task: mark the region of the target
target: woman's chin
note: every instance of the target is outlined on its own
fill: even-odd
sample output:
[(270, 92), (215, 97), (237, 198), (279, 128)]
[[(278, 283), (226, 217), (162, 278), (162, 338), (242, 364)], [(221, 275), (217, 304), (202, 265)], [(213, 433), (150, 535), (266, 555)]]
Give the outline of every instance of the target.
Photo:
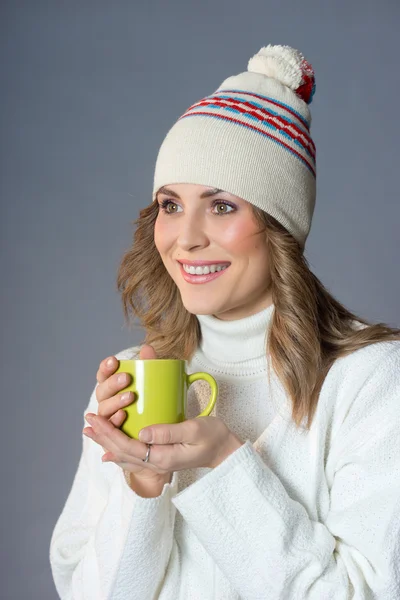
[(192, 314), (199, 315), (208, 315), (213, 314), (217, 312), (223, 312), (224, 308), (225, 307), (221, 307), (220, 303), (210, 302), (210, 298), (199, 299), (195, 299), (197, 300), (187, 298), (187, 296), (181, 294), (181, 299), (184, 306), (187, 311)]

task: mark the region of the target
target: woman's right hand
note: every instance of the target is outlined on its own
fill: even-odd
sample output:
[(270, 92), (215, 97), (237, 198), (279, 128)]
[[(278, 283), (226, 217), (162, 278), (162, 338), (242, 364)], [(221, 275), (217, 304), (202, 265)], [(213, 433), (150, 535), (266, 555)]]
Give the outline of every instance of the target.
[[(120, 373), (114, 374), (119, 365), (118, 359), (114, 356), (104, 359), (100, 364), (96, 376), (98, 384), (96, 388), (96, 396), (98, 403), (98, 414), (109, 420), (115, 427), (120, 428), (127, 416), (124, 408), (132, 403), (135, 399), (132, 391), (128, 392), (120, 393), (120, 391), (128, 386), (132, 380), (131, 375)], [(142, 481), (146, 481), (154, 483), (164, 483), (172, 480), (172, 473), (162, 473), (155, 471), (155, 467), (150, 464), (144, 463), (141, 457), (141, 453), (145, 455), (143, 448), (147, 451), (147, 445), (137, 440), (139, 449), (137, 470), (131, 466), (130, 471), (134, 476)], [(156, 358), (154, 350), (151, 346), (146, 345), (141, 348), (139, 356), (140, 359)], [(102, 448), (106, 452), (109, 450)]]

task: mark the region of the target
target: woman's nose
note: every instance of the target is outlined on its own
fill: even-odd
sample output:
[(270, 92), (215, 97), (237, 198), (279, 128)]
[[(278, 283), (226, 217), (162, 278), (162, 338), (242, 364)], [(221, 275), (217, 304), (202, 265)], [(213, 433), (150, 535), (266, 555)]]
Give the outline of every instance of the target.
[(198, 245), (203, 245), (207, 243), (208, 237), (207, 233), (204, 227), (201, 219), (197, 218), (192, 218), (188, 219), (185, 219), (185, 223), (181, 223), (177, 236), (177, 242), (179, 246), (186, 249)]

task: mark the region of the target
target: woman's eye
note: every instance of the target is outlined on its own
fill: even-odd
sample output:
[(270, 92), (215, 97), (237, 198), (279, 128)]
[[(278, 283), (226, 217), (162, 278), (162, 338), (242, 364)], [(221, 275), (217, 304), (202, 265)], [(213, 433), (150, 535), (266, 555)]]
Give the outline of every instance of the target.
[[(229, 202), (215, 200), (213, 203), (213, 208), (219, 205), (224, 207), (223, 211), (217, 210), (216, 215), (218, 216), (222, 216), (231, 212), (235, 210), (235, 207), (228, 203)], [(165, 199), (159, 205), (162, 211), (167, 214), (174, 214), (175, 211), (167, 210), (170, 205), (175, 206), (179, 206), (175, 202)]]
[(177, 206), (176, 203), (173, 202), (169, 200), (164, 200), (160, 203), (160, 207), (165, 213), (170, 214), (170, 213), (171, 212), (166, 209), (170, 206), (168, 205), (173, 205)]
[(228, 208), (232, 208), (230, 209), (234, 210), (232, 206), (229, 204), (228, 203), (219, 201), (220, 202), (216, 202), (214, 206), (216, 206), (220, 205), (224, 207), (224, 208), (223, 212), (219, 212), (218, 214), (228, 214), (228, 212), (232, 212), (227, 210)]

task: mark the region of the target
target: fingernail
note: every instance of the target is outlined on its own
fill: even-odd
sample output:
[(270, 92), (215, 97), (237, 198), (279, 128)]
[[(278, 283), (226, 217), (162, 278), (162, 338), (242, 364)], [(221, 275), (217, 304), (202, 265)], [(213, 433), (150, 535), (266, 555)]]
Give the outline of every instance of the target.
[(94, 415), (90, 414), (90, 416), (88, 413), (85, 417), (85, 418), (91, 425), (94, 421)]
[(111, 358), (109, 358), (106, 363), (107, 367), (112, 367), (113, 363), (113, 359)]
[(121, 395), (121, 401), (124, 403), (130, 399), (130, 392), (126, 392)]
[(139, 432), (139, 440), (143, 442), (150, 443), (152, 440), (152, 433), (151, 429), (144, 429)]
[(118, 376), (118, 383), (125, 383), (127, 379), (127, 377), (125, 373), (123, 373)]

